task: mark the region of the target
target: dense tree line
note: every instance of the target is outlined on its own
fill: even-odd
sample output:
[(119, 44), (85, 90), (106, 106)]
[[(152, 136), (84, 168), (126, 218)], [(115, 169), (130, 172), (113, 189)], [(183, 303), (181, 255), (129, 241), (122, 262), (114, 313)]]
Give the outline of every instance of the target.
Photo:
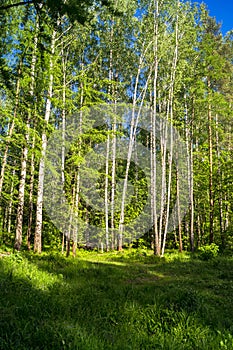
[[(40, 253), (43, 247), (63, 247), (69, 256), (72, 242), (74, 255), (78, 244), (89, 244), (88, 225), (99, 227), (93, 241), (103, 249), (121, 249), (125, 243), (133, 240), (140, 234), (130, 227), (130, 222), (142, 212), (148, 196), (144, 170), (137, 166), (137, 142), (148, 150), (150, 167), (150, 214), (147, 219), (152, 221), (151, 227), (143, 236), (158, 256), (164, 253), (166, 247), (194, 250), (204, 244), (215, 243), (223, 248), (231, 248), (233, 243), (232, 230), (232, 88), (232, 32), (222, 35), (220, 27), (204, 7), (181, 1), (152, 1), (130, 2), (125, 0), (96, 2), (82, 1), (37, 1), (11, 2), (5, 0), (0, 7), (1, 25), (0, 54), (0, 123), (1, 140), (0, 209), (1, 244), (13, 245), (18, 251), (23, 246)], [(55, 225), (43, 206), (45, 190), (46, 154), (49, 137), (57, 130), (61, 130), (60, 153), (61, 180), (69, 207), (66, 224), (62, 230)], [(99, 211), (88, 204), (80, 184), (85, 175), (81, 167), (88, 153), (102, 143), (106, 144), (104, 160), (96, 184), (103, 204)], [(169, 126), (173, 126), (183, 139), (188, 183), (184, 192), (182, 180), (182, 170), (176, 165), (177, 149), (172, 146), (174, 136)], [(111, 123), (104, 122), (96, 127), (88, 123), (88, 113), (100, 105), (110, 109), (112, 116)], [(65, 149), (70, 124), (75, 114), (79, 135), (66, 153)], [(131, 105), (128, 127), (121, 123), (119, 106), (124, 104)], [(143, 108), (147, 110), (150, 127), (150, 132), (140, 129), (138, 118)], [(127, 156), (121, 160), (117, 154), (117, 142), (119, 138), (127, 141)], [(189, 197), (186, 215), (182, 215), (183, 192)], [(177, 225), (170, 229), (171, 210), (175, 210)], [(79, 217), (83, 223), (83, 227), (72, 224), (74, 217)], [(131, 200), (127, 201), (130, 182), (134, 188)], [(165, 141), (170, 138), (169, 146)], [(162, 119), (166, 122), (164, 129)]]

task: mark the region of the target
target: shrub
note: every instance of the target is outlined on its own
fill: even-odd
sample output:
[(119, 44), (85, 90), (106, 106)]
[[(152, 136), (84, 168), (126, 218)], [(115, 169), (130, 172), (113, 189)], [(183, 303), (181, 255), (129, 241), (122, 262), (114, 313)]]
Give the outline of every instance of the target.
[(147, 243), (144, 238), (140, 238), (138, 239), (134, 242), (132, 246), (134, 248), (145, 249), (149, 248), (147, 247)]
[(218, 256), (219, 248), (216, 244), (212, 243), (210, 245), (206, 245), (200, 248), (199, 249), (199, 255), (200, 259), (204, 260), (206, 261), (214, 258)]

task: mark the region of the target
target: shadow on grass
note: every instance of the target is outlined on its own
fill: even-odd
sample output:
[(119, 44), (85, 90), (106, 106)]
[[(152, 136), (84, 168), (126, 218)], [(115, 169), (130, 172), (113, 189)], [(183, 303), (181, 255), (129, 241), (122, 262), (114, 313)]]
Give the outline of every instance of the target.
[(144, 258), (140, 261), (114, 256), (105, 261), (105, 257), (85, 255), (75, 259), (66, 259), (59, 255), (35, 256), (26, 254), (24, 258), (14, 259), (8, 258), (0, 260), (1, 267), (0, 278), (0, 299), (1, 303), (0, 320), (0, 349), (91, 349), (217, 349), (221, 341), (229, 341), (225, 339), (225, 330), (231, 331), (233, 315), (232, 305), (233, 291), (231, 282), (232, 274), (232, 260), (219, 260), (204, 262), (197, 260), (182, 261), (179, 259), (171, 261)]

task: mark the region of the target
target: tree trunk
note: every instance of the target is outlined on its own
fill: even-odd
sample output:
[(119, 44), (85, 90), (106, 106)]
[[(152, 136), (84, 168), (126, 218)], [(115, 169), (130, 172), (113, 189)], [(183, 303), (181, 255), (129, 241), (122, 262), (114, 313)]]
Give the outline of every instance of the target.
[(154, 45), (153, 49), (154, 59), (154, 67), (153, 90), (153, 109), (151, 121), (152, 126), (151, 131), (151, 193), (151, 212), (153, 232), (153, 242), (154, 254), (160, 256), (160, 248), (158, 232), (157, 204), (157, 172), (156, 161), (157, 157), (156, 150), (156, 134), (157, 134), (156, 130), (157, 106), (157, 90), (158, 68), (158, 18), (159, 14), (158, 1), (154, 1)]
[(220, 155), (219, 138), (219, 132), (218, 128), (219, 128), (218, 120), (218, 116), (216, 113), (216, 143), (217, 159), (217, 163), (218, 183), (218, 194), (219, 214), (219, 222), (220, 232), (221, 242), (223, 249), (225, 246), (224, 226), (223, 211), (223, 202), (222, 183), (222, 176), (220, 159)]
[(190, 161), (190, 240), (191, 250), (193, 253), (195, 249), (194, 240), (194, 196), (193, 189), (194, 185), (193, 178), (193, 147), (192, 143), (193, 127), (194, 113), (194, 109), (193, 107), (192, 114), (192, 118), (190, 128), (191, 128), (190, 141), (189, 147)]
[(35, 151), (34, 153), (35, 145), (35, 127), (33, 131), (34, 133), (32, 143), (32, 151), (30, 169), (31, 167), (30, 174), (29, 193), (29, 212), (28, 219), (27, 238), (27, 247), (29, 251), (31, 248), (31, 236), (32, 232), (33, 212), (33, 197), (34, 187), (34, 183), (35, 173), (34, 175), (35, 169)]
[(3, 183), (4, 179), (4, 175), (7, 162), (7, 156), (9, 148), (10, 142), (11, 144), (11, 139), (15, 125), (15, 120), (17, 116), (19, 103), (20, 82), (21, 76), (22, 61), (20, 61), (18, 72), (18, 76), (16, 84), (15, 103), (14, 111), (13, 115), (13, 119), (7, 135), (7, 138), (5, 150), (2, 159), (1, 164), (0, 183), (0, 199), (1, 199)]
[(189, 239), (190, 243), (191, 251), (194, 252), (194, 210), (193, 191), (193, 156), (192, 143), (192, 139), (191, 135), (193, 131), (188, 129), (192, 129), (192, 121), (194, 117), (194, 107), (192, 111), (191, 121), (188, 114), (187, 99), (186, 92), (184, 96), (185, 106), (185, 133), (186, 143), (187, 161), (188, 177), (189, 197), (189, 201), (190, 219), (189, 223), (190, 225), (189, 229), (190, 233)]
[(10, 193), (10, 200), (8, 208), (8, 216), (7, 231), (10, 235), (11, 232), (11, 228), (12, 214), (13, 201), (14, 187), (15, 185), (14, 180), (16, 169), (15, 170), (16, 160), (14, 163), (14, 166), (12, 174), (12, 179)]
[[(177, 210), (178, 224), (178, 228), (179, 246), (179, 251), (181, 254), (183, 250), (182, 235), (182, 224), (181, 220), (180, 205), (180, 185), (179, 181), (180, 175), (179, 171), (178, 162), (176, 162), (176, 187), (177, 205)], [(178, 157), (177, 152), (176, 154), (176, 160)]]
[(108, 186), (109, 180), (108, 182), (109, 170), (109, 153), (110, 139), (109, 134), (108, 132), (107, 139), (107, 146), (106, 155), (105, 174), (105, 233), (106, 247), (106, 251), (109, 251), (109, 231), (108, 216), (109, 212), (108, 201)]
[(214, 242), (214, 233), (213, 229), (214, 213), (214, 205), (213, 184), (213, 154), (212, 133), (212, 113), (210, 99), (210, 93), (211, 83), (209, 77), (207, 82), (208, 86), (208, 94), (209, 98), (208, 105), (208, 136), (209, 156), (209, 242), (212, 243)]
[[(42, 214), (43, 204), (43, 196), (44, 182), (45, 160), (45, 154), (47, 146), (47, 141), (46, 130), (43, 130), (42, 135), (42, 149), (40, 162), (39, 166), (38, 185), (37, 197), (36, 212), (36, 224), (34, 242), (34, 252), (41, 253), (42, 249), (42, 232), (43, 218)], [(49, 83), (47, 97), (46, 101), (45, 116), (44, 120), (47, 125), (50, 117), (51, 109), (51, 100), (53, 93), (53, 82), (54, 74), (53, 70), (54, 66), (53, 62), (54, 58), (53, 56), (55, 52), (55, 45), (56, 31), (54, 30), (52, 34), (51, 47), (51, 51), (49, 67), (50, 74), (49, 77)]]
[(136, 132), (140, 116), (141, 110), (144, 100), (151, 74), (151, 69), (147, 78), (141, 97), (140, 105), (136, 114), (137, 99), (138, 87), (139, 83), (139, 79), (142, 67), (144, 56), (146, 51), (148, 47), (141, 54), (139, 60), (139, 64), (135, 83), (133, 99), (132, 114), (130, 127), (130, 131), (128, 151), (127, 158), (125, 174), (123, 186), (121, 206), (119, 226), (118, 242), (117, 249), (118, 251), (122, 250), (123, 238), (124, 224), (125, 216), (124, 212), (125, 208), (125, 204), (128, 182), (128, 178), (131, 159), (134, 143), (136, 139)]
[[(16, 222), (16, 232), (15, 239), (14, 248), (19, 251), (21, 247), (22, 241), (22, 232), (23, 220), (24, 200), (25, 185), (26, 179), (27, 159), (28, 152), (28, 148), (26, 145), (23, 150), (22, 156), (21, 171), (19, 188), (18, 201), (17, 215)], [(27, 133), (26, 138), (26, 142), (28, 142), (28, 137), (29, 135)]]
[[(162, 250), (162, 257), (164, 254), (165, 250), (166, 238), (168, 230), (169, 215), (170, 209), (170, 200), (171, 188), (172, 172), (173, 150), (173, 124), (172, 126), (173, 120), (173, 107), (174, 87), (176, 74), (178, 55), (178, 45), (179, 19), (178, 12), (176, 17), (175, 36), (175, 45), (173, 58), (171, 75), (169, 97), (167, 107), (167, 124), (168, 122), (168, 117), (170, 114), (170, 134), (169, 132), (170, 140), (170, 149), (169, 153), (170, 153), (168, 162), (169, 162), (168, 184), (167, 189), (167, 199), (166, 214), (164, 230)], [(167, 141), (167, 138), (165, 135), (165, 145)], [(166, 156), (166, 151), (165, 153), (165, 158)], [(179, 6), (179, 2), (178, 0), (178, 4)], [(166, 163), (164, 166), (166, 167)], [(164, 180), (166, 181), (166, 177)]]
[(111, 209), (111, 249), (114, 250), (115, 246), (115, 225), (114, 221), (115, 203), (115, 187), (116, 167), (116, 116), (114, 116), (113, 126), (113, 130), (112, 149), (112, 160), (111, 179), (111, 205), (110, 203)]

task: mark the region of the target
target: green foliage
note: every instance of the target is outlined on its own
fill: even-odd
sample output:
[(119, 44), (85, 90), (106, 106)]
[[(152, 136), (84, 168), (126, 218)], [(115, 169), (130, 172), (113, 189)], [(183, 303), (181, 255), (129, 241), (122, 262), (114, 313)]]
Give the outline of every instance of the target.
[[(233, 291), (231, 287), (233, 260), (219, 257), (218, 266), (197, 259), (193, 260), (186, 254), (170, 254), (163, 259), (150, 260), (149, 250), (143, 261), (135, 260), (133, 253), (137, 249), (126, 252), (113, 252), (106, 254), (80, 251), (76, 258), (65, 258), (59, 253), (35, 255), (28, 253), (20, 253), (0, 258), (0, 349), (37, 349), (54, 350), (58, 349), (109, 350), (130, 349), (199, 350), (232, 349), (233, 312), (232, 303)], [(230, 271), (226, 279), (221, 277), (226, 271)]]
[(233, 338), (232, 334), (229, 333), (223, 334), (219, 331), (218, 332), (222, 339), (223, 338), (220, 342), (220, 349), (228, 350), (229, 349), (233, 348)]
[(208, 260), (215, 258), (218, 256), (219, 248), (216, 244), (212, 243), (213, 244), (202, 246), (204, 247), (200, 247), (199, 250), (200, 253), (199, 254), (200, 259), (205, 260), (205, 261)]
[(139, 238), (135, 244), (132, 246), (135, 247), (135, 246), (142, 249), (146, 249), (147, 247), (147, 243), (143, 238)]
[[(22, 157), (22, 151), (27, 145), (26, 176), (23, 202), (23, 243), (25, 244), (28, 224), (32, 230), (32, 242), (35, 229), (37, 199), (38, 171), (41, 156), (42, 134), (45, 130), (48, 139), (52, 132), (62, 127), (67, 128), (60, 145), (69, 141), (69, 123), (75, 114), (80, 134), (66, 155), (64, 172), (65, 178), (64, 192), (68, 203), (83, 221), (83, 226), (88, 222), (105, 230), (105, 210), (94, 210), (79, 185), (80, 168), (84, 167), (87, 154), (110, 135), (110, 148), (113, 148), (114, 127), (110, 123), (92, 129), (92, 123), (87, 120), (89, 107), (131, 102), (136, 99), (136, 105), (155, 107), (159, 116), (171, 119), (186, 144), (193, 193), (192, 199), (195, 204), (194, 220), (197, 224), (194, 229), (195, 245), (209, 243), (209, 232), (214, 222), (214, 242), (232, 252), (232, 235), (228, 234), (232, 224), (232, 171), (232, 140), (231, 136), (232, 124), (231, 112), (232, 102), (232, 34), (222, 37), (219, 26), (203, 7), (185, 2), (175, 1), (155, 2), (151, 1), (131, 2), (127, 0), (113, 1), (55, 0), (15, 2), (4, 0), (1, 6), (0, 67), (0, 108), (1, 120), (0, 131), (1, 139), (0, 148), (3, 185), (1, 195), (0, 230), (4, 233), (0, 238), (0, 245), (5, 248), (14, 241)], [(147, 198), (148, 185), (144, 171), (131, 161), (128, 179), (134, 189), (127, 197), (125, 205), (124, 222), (132, 231), (124, 234), (125, 241), (137, 236), (139, 232), (133, 232), (133, 221), (144, 211)], [(162, 193), (161, 184), (157, 183), (157, 202), (161, 209), (158, 218), (162, 239), (166, 222), (166, 214), (171, 213), (176, 201), (177, 192), (175, 170), (175, 153), (172, 157), (170, 208), (168, 208), (168, 188), (169, 152), (165, 151), (165, 158), (161, 157), (164, 147), (161, 136), (155, 142), (157, 169), (155, 178), (159, 180), (161, 164), (165, 160), (164, 196), (160, 198)], [(113, 221), (109, 211), (109, 226), (119, 227), (122, 196), (120, 182), (125, 177), (126, 161), (117, 158), (114, 178), (111, 172), (114, 163), (111, 158), (108, 165), (108, 197), (106, 201), (110, 207), (113, 203), (112, 187), (115, 191), (114, 216)], [(61, 236), (43, 211), (43, 248), (53, 250), (61, 246)], [(86, 168), (89, 177), (94, 176), (98, 170), (102, 172), (96, 183), (101, 204), (105, 196), (106, 166), (101, 169)], [(182, 225), (183, 249), (190, 249), (189, 239), (191, 211), (186, 216)], [(152, 145), (151, 135), (138, 127), (135, 138), (149, 150)], [(116, 116), (116, 135), (128, 141), (130, 120), (125, 127)], [(207, 261), (218, 254), (214, 247), (205, 246), (198, 256)], [(139, 242), (137, 251), (129, 253), (134, 260), (147, 258), (146, 246)], [(167, 235), (166, 248), (177, 246), (178, 238), (172, 232)], [(56, 156), (50, 170), (53, 175), (60, 176), (55, 170)], [(56, 43), (53, 55), (51, 50), (53, 34)], [(44, 119), (47, 106), (50, 113), (48, 122)], [(31, 209), (33, 218), (30, 226), (28, 220)], [(6, 168), (2, 163), (6, 151)], [(210, 197), (211, 192), (214, 197), (212, 209)], [(158, 5), (159, 15), (157, 19), (155, 5)], [(173, 67), (174, 61), (177, 53), (177, 66)], [(184, 203), (181, 190), (180, 203)], [(147, 242), (150, 248), (151, 238), (151, 234)], [(212, 117), (208, 119), (209, 107)], [(67, 216), (75, 214), (67, 211)], [(210, 157), (213, 163), (210, 170)], [(14, 123), (11, 136), (10, 129)], [(115, 178), (115, 189), (112, 182)]]

